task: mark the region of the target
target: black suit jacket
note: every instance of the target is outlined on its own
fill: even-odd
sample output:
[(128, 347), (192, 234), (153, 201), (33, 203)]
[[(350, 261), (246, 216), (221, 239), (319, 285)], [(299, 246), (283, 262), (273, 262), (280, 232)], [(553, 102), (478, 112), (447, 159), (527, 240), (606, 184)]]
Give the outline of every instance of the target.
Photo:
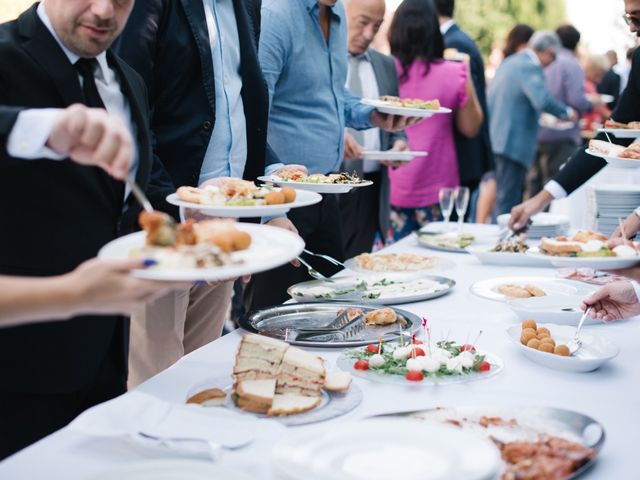
[(621, 78), (613, 69), (609, 69), (604, 76), (601, 82), (597, 86), (597, 91), (602, 94), (606, 94), (614, 96), (614, 101), (608, 104), (609, 108), (613, 109), (617, 106), (617, 102), (619, 98), (620, 94)]
[(471, 138), (466, 137), (456, 130), (455, 139), (458, 161), (460, 180), (462, 185), (471, 185), (478, 184), (484, 173), (493, 169), (493, 153), (490, 139), (488, 113), (486, 98), (486, 90), (483, 59), (473, 40), (454, 23), (445, 34), (444, 39), (446, 48), (454, 48), (469, 55), (470, 59), (472, 80), (485, 118), (479, 134), (475, 137)]
[[(151, 126), (155, 138), (154, 151), (162, 161), (176, 186), (197, 185), (202, 164), (211, 137), (216, 115), (214, 74), (206, 19), (202, 0), (147, 0), (136, 2), (126, 28), (114, 48), (144, 79), (148, 87), (153, 112)], [(268, 110), (268, 91), (258, 62), (257, 51), (260, 1), (233, 0), (241, 51), (240, 73), (243, 81), (242, 94), (247, 127), (247, 160), (244, 177), (252, 180), (264, 173), (265, 165)], [(275, 155), (269, 150), (269, 163), (276, 163)]]
[[(95, 255), (101, 247), (122, 232), (135, 228), (138, 206), (128, 198), (127, 214), (123, 215), (123, 186), (96, 167), (85, 167), (68, 160), (24, 160), (10, 157), (6, 150), (7, 137), (19, 108), (62, 108), (82, 101), (82, 92), (76, 71), (55, 40), (39, 19), (34, 6), (14, 21), (0, 25), (0, 64), (8, 67), (0, 69), (0, 105), (6, 106), (0, 112), (0, 247), (0, 274), (42, 276), (64, 274)], [(116, 316), (84, 316), (67, 321), (0, 329), (0, 391), (51, 393), (74, 392), (89, 386), (106, 357), (116, 360), (124, 378), (126, 371), (127, 320)], [(137, 125), (139, 160), (137, 179), (142, 188), (148, 188), (152, 169), (152, 158), (147, 119), (148, 113), (146, 89), (143, 82), (134, 71), (108, 51), (108, 61), (119, 77), (123, 92), (129, 100), (133, 119)]]
[[(587, 154), (584, 150), (580, 149), (557, 174), (554, 178), (565, 190), (569, 194), (581, 186), (608, 164), (601, 158)], [(632, 66), (628, 83), (619, 100), (617, 107), (612, 113), (611, 117), (619, 122), (626, 123), (640, 120), (640, 48), (633, 53)], [(621, 140), (611, 136), (611, 140), (622, 145), (628, 146), (632, 140)], [(604, 134), (599, 134), (595, 139), (608, 140)]]

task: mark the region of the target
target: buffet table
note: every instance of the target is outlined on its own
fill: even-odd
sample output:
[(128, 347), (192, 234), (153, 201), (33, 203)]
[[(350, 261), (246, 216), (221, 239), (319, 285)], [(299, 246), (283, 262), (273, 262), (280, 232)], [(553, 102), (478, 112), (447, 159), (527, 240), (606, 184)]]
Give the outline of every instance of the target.
[[(593, 417), (606, 429), (606, 441), (595, 467), (585, 475), (584, 479), (613, 478), (631, 478), (636, 469), (634, 451), (640, 439), (640, 362), (633, 356), (640, 352), (640, 327), (636, 320), (607, 325), (586, 326), (585, 330), (606, 336), (620, 347), (620, 355), (601, 369), (590, 373), (573, 373), (551, 370), (530, 362), (507, 337), (505, 329), (517, 319), (505, 304), (476, 297), (468, 291), (475, 281), (500, 276), (555, 276), (555, 270), (542, 268), (498, 267), (482, 265), (472, 255), (434, 252), (419, 247), (415, 238), (411, 236), (385, 250), (389, 252), (407, 252), (441, 255), (456, 262), (456, 268), (439, 273), (452, 278), (458, 283), (452, 293), (436, 300), (397, 306), (429, 319), (433, 338), (448, 338), (459, 342), (472, 341), (482, 329), (482, 334), (476, 344), (479, 349), (498, 355), (504, 362), (505, 369), (496, 376), (471, 383), (435, 387), (401, 386), (370, 382), (359, 378), (353, 380), (363, 390), (363, 400), (360, 406), (345, 416), (323, 423), (323, 427), (382, 413), (443, 406), (486, 405), (525, 406), (549, 406), (574, 410)], [(63, 478), (67, 480), (88, 479), (115, 466), (130, 462), (161, 457), (158, 453), (141, 447), (135, 448), (122, 440), (95, 438), (64, 429), (0, 463), (0, 479)], [(242, 331), (235, 331), (185, 357), (175, 365), (140, 386), (138, 390), (169, 401), (183, 402), (188, 392), (203, 379), (230, 374)], [(270, 449), (277, 439), (265, 434), (247, 448), (225, 452), (219, 462), (262, 479), (272, 478), (270, 467)], [(324, 356), (330, 369), (334, 367), (339, 350), (323, 349), (314, 351)], [(467, 224), (466, 229), (472, 233), (482, 227)], [(291, 429), (311, 428), (315, 426), (291, 427)]]

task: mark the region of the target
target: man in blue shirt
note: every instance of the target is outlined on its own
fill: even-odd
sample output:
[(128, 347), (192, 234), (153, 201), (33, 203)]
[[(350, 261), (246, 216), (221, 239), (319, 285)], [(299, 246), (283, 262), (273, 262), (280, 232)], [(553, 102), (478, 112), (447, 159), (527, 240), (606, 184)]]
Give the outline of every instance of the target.
[[(259, 57), (265, 79), (269, 90), (270, 106), (268, 136), (269, 143), (283, 164), (301, 164), (311, 173), (325, 174), (339, 170), (343, 157), (343, 137), (345, 127), (361, 130), (376, 127), (391, 131), (399, 130), (417, 120), (382, 114), (360, 103), (360, 98), (351, 94), (346, 87), (348, 65), (346, 16), (342, 2), (335, 0), (263, 0)], [(289, 216), (310, 250), (330, 255), (338, 259), (344, 259), (340, 221), (340, 212), (336, 196), (325, 195), (322, 202), (315, 206), (290, 212)], [(293, 283), (309, 278), (303, 270), (285, 266), (268, 273), (255, 276), (247, 300), (252, 309), (281, 302), (287, 298), (286, 288)], [(278, 166), (269, 166), (267, 173), (273, 172)], [(317, 266), (322, 270), (327, 271), (326, 263)]]

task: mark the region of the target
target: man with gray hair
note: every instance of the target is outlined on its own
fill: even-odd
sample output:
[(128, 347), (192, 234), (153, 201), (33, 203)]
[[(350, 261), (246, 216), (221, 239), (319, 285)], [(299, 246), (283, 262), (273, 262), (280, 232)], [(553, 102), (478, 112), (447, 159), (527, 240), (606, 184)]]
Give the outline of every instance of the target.
[(531, 39), (528, 48), (507, 58), (499, 68), (489, 90), (488, 101), (490, 116), (490, 130), (495, 158), (498, 191), (496, 209), (498, 214), (508, 213), (513, 206), (521, 202), (525, 176), (535, 157), (539, 116), (543, 111), (561, 119), (577, 120), (577, 115), (572, 109), (552, 97), (546, 89), (543, 68), (553, 63), (561, 45), (558, 36), (552, 32), (541, 31), (535, 33)]

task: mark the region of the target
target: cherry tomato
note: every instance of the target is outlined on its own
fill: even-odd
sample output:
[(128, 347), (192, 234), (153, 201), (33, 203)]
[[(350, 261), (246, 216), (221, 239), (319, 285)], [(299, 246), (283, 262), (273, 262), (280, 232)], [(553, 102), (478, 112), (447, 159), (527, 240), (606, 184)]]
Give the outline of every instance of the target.
[(484, 361), (479, 365), (478, 370), (482, 372), (486, 372), (490, 370), (491, 368), (490, 362)]
[(424, 379), (424, 375), (421, 371), (411, 370), (406, 373), (406, 379), (409, 381), (417, 381), (415, 382), (421, 381)]
[(424, 356), (426, 355), (424, 350), (421, 348), (417, 347), (415, 348), (414, 349), (415, 355), (416, 357), (420, 356)]
[(366, 352), (371, 354), (375, 354), (378, 353), (378, 345), (371, 344), (366, 347)]
[(469, 344), (465, 344), (460, 347), (460, 351), (462, 352), (466, 351), (475, 352), (476, 350), (474, 346)]
[(365, 360), (358, 360), (354, 365), (354, 369), (361, 370), (368, 370), (369, 368), (369, 363)]

